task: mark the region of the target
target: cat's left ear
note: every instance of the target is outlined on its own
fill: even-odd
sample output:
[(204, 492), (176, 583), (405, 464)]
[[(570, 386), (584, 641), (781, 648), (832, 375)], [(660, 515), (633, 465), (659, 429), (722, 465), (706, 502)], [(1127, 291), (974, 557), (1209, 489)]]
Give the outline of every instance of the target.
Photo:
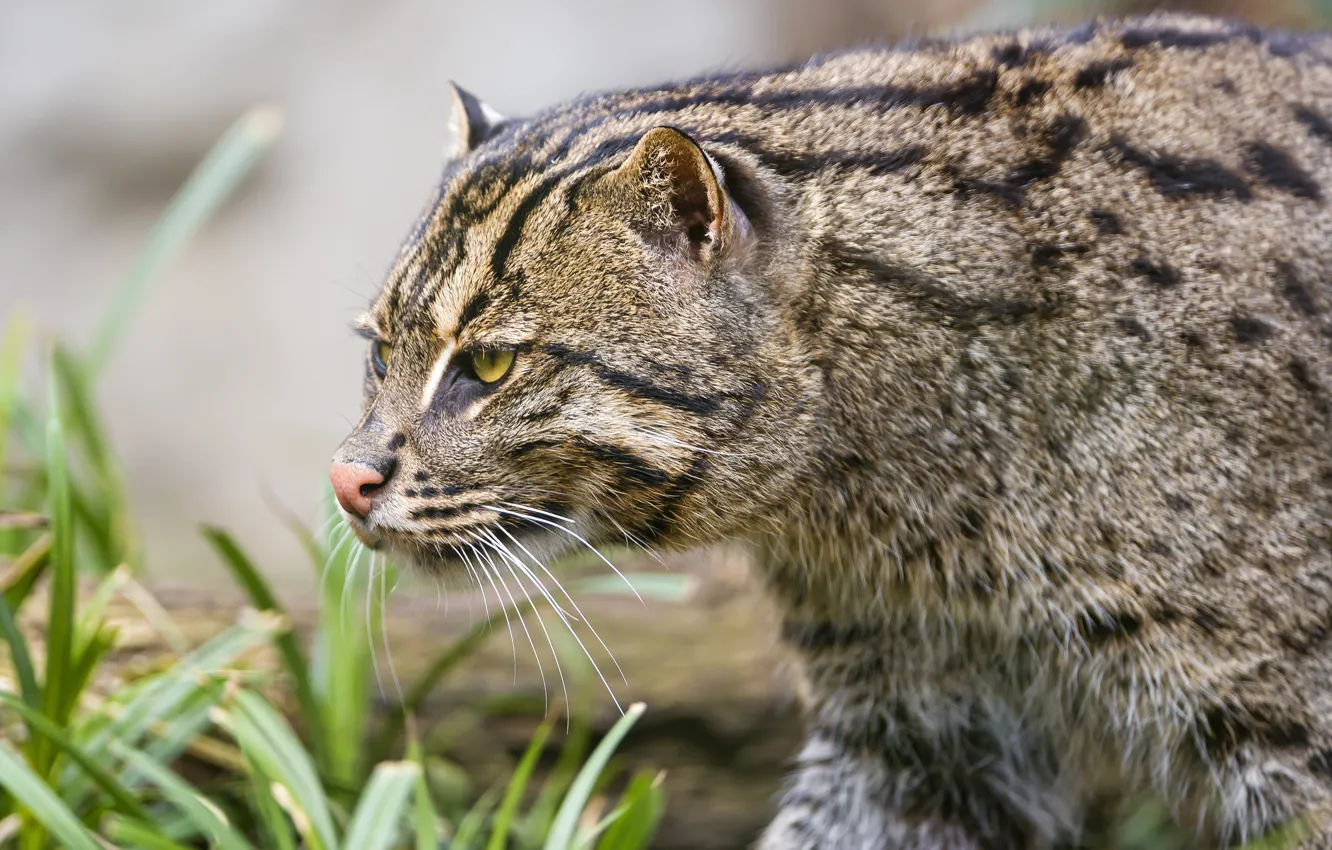
[(455, 158), (473, 151), (485, 141), (500, 131), (505, 123), (505, 118), (487, 104), (450, 80), (449, 86), (452, 96), (452, 120), (454, 137), (447, 152), (449, 158)]
[(639, 224), (651, 235), (665, 238), (671, 245), (688, 253), (708, 267), (721, 257), (743, 250), (752, 239), (751, 225), (726, 190), (726, 176), (721, 166), (692, 138), (678, 129), (663, 126), (654, 128), (643, 135), (625, 163), (612, 173), (612, 179), (637, 199)]

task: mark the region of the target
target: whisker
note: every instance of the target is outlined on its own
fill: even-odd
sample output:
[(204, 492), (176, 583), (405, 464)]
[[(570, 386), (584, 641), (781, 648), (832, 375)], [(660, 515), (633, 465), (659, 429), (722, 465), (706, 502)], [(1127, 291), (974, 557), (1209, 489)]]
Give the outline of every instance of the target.
[(379, 689), (381, 700), (386, 702), (387, 698), (378, 661), (378, 654), (374, 638), (374, 631), (372, 623), (372, 603), (375, 572), (375, 565), (374, 560), (370, 559), (368, 564), (369, 574), (364, 590), (365, 604), (365, 632), (367, 641), (369, 645), (369, 653), (376, 682)]
[[(555, 583), (557, 587), (569, 601), (571, 606), (611, 660), (627, 686), (627, 678), (614, 655), (557, 577), (529, 551), (506, 530), (500, 527), (501, 531), (523, 551)], [(557, 605), (556, 610), (600, 678), (618, 709), (623, 710), (612, 688), (586, 646)], [(497, 551), (527, 575), (536, 578), (523, 562), (511, 553), (506, 545), (496, 537), (491, 529), (481, 529), (496, 547)]]
[[(473, 575), (476, 580), (477, 586), (482, 598), (487, 624), (493, 628), (493, 623), (490, 613), (487, 599), (480, 575), (484, 567), (478, 562), (476, 570), (473, 571)], [(469, 569), (472, 569), (470, 559), (467, 558), (466, 553), (456, 549), (462, 556)]]
[(624, 537), (626, 541), (637, 547), (663, 567), (669, 569), (669, 568), (659, 553), (645, 544), (636, 536), (632, 534), (622, 526), (613, 517), (608, 514), (603, 512), (602, 514)]
[[(567, 523), (574, 524), (576, 520), (546, 511), (534, 508), (520, 504), (506, 501), (503, 501), (499, 503), (503, 505), (534, 514), (537, 514)], [(482, 506), (483, 508), (488, 506)]]
[[(539, 608), (532, 599), (524, 583), (518, 575), (514, 573), (512, 564), (506, 565), (518, 584), (531, 609), (536, 615), (540, 629), (545, 637), (557, 669), (557, 674), (560, 681), (566, 716), (566, 729), (571, 722), (572, 708), (558, 650), (555, 645)], [(557, 615), (564, 619), (553, 599), (544, 584), (538, 579), (534, 579), (539, 593), (557, 611)], [(548, 689), (538, 653), (533, 648), (543, 680), (543, 692), (546, 696), (546, 714), (549, 715), (549, 702)], [(480, 537), (475, 541), (486, 546), (483, 550), (488, 560), (494, 565), (494, 560), (490, 553), (494, 548), (492, 544)]]
[(638, 592), (618, 568), (601, 553), (598, 549), (588, 542), (585, 538), (568, 528), (538, 517), (517, 513), (504, 508), (487, 505), (484, 508), (511, 515), (561, 531), (581, 543), (592, 552), (616, 574), (633, 593), (640, 603), (646, 607), (646, 603)]
[(514, 684), (517, 682), (517, 668), (516, 643), (508, 610), (504, 603), (498, 587), (495, 582), (495, 572), (489, 569), (478, 561), (478, 565), (494, 590), (497, 598), (497, 603), (504, 617), (510, 638), (513, 661)]
[[(605, 677), (600, 668), (568, 618), (560, 607), (554, 604), (553, 598), (548, 589), (531, 572), (521, 561), (517, 559), (489, 529), (481, 529), (489, 542), (488, 547), (511, 565), (517, 567), (536, 582), (539, 591), (550, 603), (569, 633), (575, 640), (602, 682), (617, 708), (623, 713), (623, 709), (620, 704), (617, 697)], [(569, 707), (567, 689), (565, 691), (566, 707)], [(595, 636), (595, 630), (588, 624), (589, 628)], [(554, 653), (558, 664), (558, 652)], [(560, 590), (568, 596), (561, 585)], [(563, 686), (563, 677), (561, 672), (562, 688)], [(555, 651), (552, 643), (552, 650)]]
[[(524, 632), (537, 664), (543, 687), (543, 696), (545, 704), (544, 713), (549, 714), (549, 693), (543, 665), (536, 647), (521, 611), (505, 580), (490, 556), (486, 552), (486, 558), (490, 563), (495, 574), (509, 599), (511, 604), (518, 616), (520, 626)], [(510, 572), (514, 577), (531, 607), (535, 608), (526, 590), (510, 567)], [(515, 650), (515, 680), (516, 678), (516, 648)], [(470, 541), (466, 545), (471, 546)], [(478, 556), (482, 553), (477, 552)]]
[[(398, 698), (398, 703), (401, 707), (405, 700), (400, 681), (398, 677), (393, 659), (391, 644), (389, 640), (387, 624), (387, 603), (391, 590), (386, 592), (385, 588), (388, 569), (387, 558), (380, 554), (380, 623), (381, 639), (384, 647), (387, 663)], [(396, 579), (394, 589), (397, 585)]]

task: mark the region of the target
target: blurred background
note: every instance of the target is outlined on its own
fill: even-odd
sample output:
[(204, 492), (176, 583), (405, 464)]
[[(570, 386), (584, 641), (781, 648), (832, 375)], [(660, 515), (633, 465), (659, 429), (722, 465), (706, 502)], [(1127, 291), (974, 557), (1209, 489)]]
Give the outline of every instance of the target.
[[(3, 0), (0, 17), (0, 313), (27, 310), (36, 328), (75, 340), (87, 338), (167, 201), (220, 134), (246, 109), (261, 102), (279, 108), (285, 127), (277, 146), (161, 278), (98, 389), (144, 537), (147, 573), (159, 587), (222, 588), (231, 583), (197, 529), (205, 521), (230, 528), (289, 598), (301, 598), (313, 574), (279, 513), (314, 521), (330, 455), (358, 414), (364, 345), (348, 324), (369, 301), (439, 172), (449, 127), (447, 80), (455, 80), (507, 115), (520, 115), (584, 92), (787, 62), (820, 51), (915, 35), (1148, 10), (1156, 3), (942, 0), (676, 0), (672, 4), (597, 0), (247, 0), (185, 4), (163, 0)], [(746, 583), (744, 557), (725, 551), (671, 557), (670, 567), (692, 577), (688, 598), (651, 611), (609, 602), (598, 613), (631, 684), (619, 696), (647, 700), (653, 708), (635, 734), (628, 757), (637, 763), (670, 767), (668, 816), (658, 847), (741, 847), (763, 822), (800, 732), (769, 625)], [(456, 706), (502, 693), (532, 695), (538, 686), (529, 664), (512, 676), (506, 639), (439, 699)], [(1303, 29), (1321, 20), (1314, 0), (1197, 0), (1172, 5)], [(533, 723), (488, 712), (484, 737), (453, 742), (452, 754), (470, 769), (489, 760), (488, 745), (520, 752)], [(430, 621), (436, 598), (398, 594), (396, 606)], [(438, 643), (409, 630), (396, 643)], [(410, 679), (410, 656), (399, 667)]]

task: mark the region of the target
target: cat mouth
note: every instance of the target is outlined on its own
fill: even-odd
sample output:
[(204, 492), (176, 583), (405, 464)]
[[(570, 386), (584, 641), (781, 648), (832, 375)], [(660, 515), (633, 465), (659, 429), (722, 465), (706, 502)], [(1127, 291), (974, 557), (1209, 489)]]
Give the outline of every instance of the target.
[(363, 518), (343, 513), (347, 524), (360, 542), (373, 551), (398, 553), (411, 562), (432, 572), (465, 569), (470, 559), (497, 558), (504, 561), (538, 566), (579, 544), (587, 545), (585, 532), (575, 519), (549, 510), (500, 503), (452, 507), (417, 507), (405, 516), (383, 515)]

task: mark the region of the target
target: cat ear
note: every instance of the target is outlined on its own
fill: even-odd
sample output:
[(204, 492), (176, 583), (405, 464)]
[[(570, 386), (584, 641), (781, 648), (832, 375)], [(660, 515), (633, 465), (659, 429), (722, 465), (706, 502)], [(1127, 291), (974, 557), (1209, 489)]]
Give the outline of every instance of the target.
[(749, 242), (751, 232), (748, 221), (726, 192), (724, 170), (691, 137), (676, 128), (662, 126), (650, 130), (642, 136), (627, 161), (614, 172), (613, 178), (636, 195), (641, 204), (641, 222), (652, 235), (664, 238), (707, 266), (723, 254), (742, 248)]
[(452, 96), (452, 120), (454, 135), (448, 153), (450, 158), (464, 155), (474, 150), (500, 130), (505, 122), (505, 118), (487, 104), (450, 80), (449, 85)]

